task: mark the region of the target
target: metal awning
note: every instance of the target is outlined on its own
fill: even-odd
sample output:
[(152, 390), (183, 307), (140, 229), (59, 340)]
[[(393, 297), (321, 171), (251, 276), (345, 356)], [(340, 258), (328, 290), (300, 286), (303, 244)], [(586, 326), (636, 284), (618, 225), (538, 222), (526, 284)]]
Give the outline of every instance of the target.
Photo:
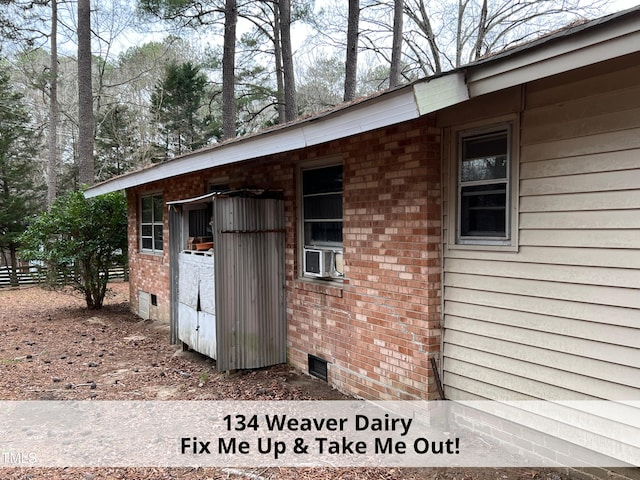
[(220, 192), (212, 192), (207, 194), (196, 197), (174, 201), (166, 202), (166, 204), (170, 206), (175, 205), (183, 205), (201, 203), (205, 203), (205, 201), (210, 199), (215, 196), (220, 195)]
[(283, 190), (279, 189), (240, 189), (238, 190), (216, 191), (196, 197), (185, 199), (166, 202), (167, 206), (180, 205), (187, 205), (192, 204), (205, 203), (213, 197), (235, 197), (239, 196), (257, 198), (282, 198)]

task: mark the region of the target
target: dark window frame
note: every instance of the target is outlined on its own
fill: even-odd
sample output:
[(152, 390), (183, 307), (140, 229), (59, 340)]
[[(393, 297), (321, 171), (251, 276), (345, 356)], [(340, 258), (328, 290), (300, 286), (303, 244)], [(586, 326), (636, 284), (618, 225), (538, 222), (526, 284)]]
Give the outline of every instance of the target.
[[(303, 163), (298, 166), (297, 177), (297, 218), (299, 277), (308, 280), (336, 283), (340, 283), (344, 278), (343, 236), (344, 232), (344, 168), (342, 159), (337, 157), (331, 157)], [(330, 252), (331, 261), (325, 264), (321, 275), (314, 271), (306, 271), (306, 253), (313, 250)]]
[[(344, 218), (343, 205), (343, 165), (339, 164), (330, 164), (304, 168), (301, 169), (301, 205), (302, 243), (304, 248), (315, 248), (342, 249), (343, 243), (343, 222)], [(319, 181), (325, 181), (325, 185), (312, 185), (314, 174), (332, 173), (340, 171), (339, 180), (327, 181), (327, 176)]]

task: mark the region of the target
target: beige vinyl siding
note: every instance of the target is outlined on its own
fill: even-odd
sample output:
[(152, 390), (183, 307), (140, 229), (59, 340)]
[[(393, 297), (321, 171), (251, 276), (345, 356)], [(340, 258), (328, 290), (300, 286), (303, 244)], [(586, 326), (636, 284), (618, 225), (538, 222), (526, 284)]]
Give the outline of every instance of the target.
[[(440, 126), (453, 128), (481, 118), (490, 121), (482, 107), (491, 104), (504, 107), (490, 111), (497, 116), (513, 112), (518, 92), (521, 96), (519, 169), (518, 250), (512, 251), (449, 248), (456, 236), (450, 231), (450, 183), (443, 180), (444, 245), (443, 346), (443, 381), (448, 399), (614, 399), (621, 400), (640, 399), (640, 57), (636, 55), (525, 85), (520, 92), (505, 91), (506, 100), (497, 95), (467, 104), (468, 112), (452, 109), (439, 116)], [(454, 158), (447, 158), (443, 169), (447, 178)]]

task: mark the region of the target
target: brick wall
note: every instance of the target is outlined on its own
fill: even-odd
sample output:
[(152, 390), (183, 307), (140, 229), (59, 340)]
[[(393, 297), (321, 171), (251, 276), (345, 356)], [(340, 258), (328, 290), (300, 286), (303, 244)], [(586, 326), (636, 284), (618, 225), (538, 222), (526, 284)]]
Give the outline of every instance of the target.
[[(440, 133), (427, 118), (290, 153), (210, 170), (147, 185), (129, 192), (131, 285), (132, 308), (137, 308), (137, 291), (141, 290), (158, 295), (158, 307), (152, 310), (152, 317), (168, 321), (169, 305), (168, 213), (165, 209), (164, 255), (154, 256), (138, 252), (137, 208), (139, 195), (162, 190), (164, 202), (204, 194), (209, 181), (224, 178), (231, 188), (257, 187), (282, 189), (285, 196), (288, 347), (288, 358), (292, 364), (306, 371), (309, 352), (328, 361), (329, 382), (342, 391), (364, 398), (394, 399), (435, 398), (437, 390), (427, 361), (440, 350), (441, 235), (440, 180)], [(344, 244), (345, 278), (343, 284), (298, 278), (297, 169), (301, 163), (341, 155), (344, 163)]]

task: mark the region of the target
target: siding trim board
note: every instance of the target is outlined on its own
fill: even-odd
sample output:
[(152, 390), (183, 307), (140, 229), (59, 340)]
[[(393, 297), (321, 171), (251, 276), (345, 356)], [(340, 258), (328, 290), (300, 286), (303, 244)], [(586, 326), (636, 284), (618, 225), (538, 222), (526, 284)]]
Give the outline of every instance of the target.
[(464, 289), (509, 294), (521, 297), (530, 297), (544, 299), (556, 299), (586, 304), (605, 305), (635, 309), (640, 309), (640, 296), (635, 288), (615, 288), (562, 282), (496, 277), (486, 275), (464, 274), (446, 272), (444, 285)]
[[(471, 351), (483, 351), (499, 354), (506, 357), (518, 359), (530, 363), (534, 363), (589, 377), (597, 378), (601, 380), (610, 381), (613, 373), (621, 381), (617, 383), (640, 389), (640, 379), (635, 368), (620, 364), (612, 365), (609, 361), (576, 356), (568, 353), (547, 349), (542, 350), (535, 346), (525, 345), (490, 337), (485, 337), (478, 339), (476, 335), (449, 329), (446, 331), (448, 344)], [(450, 355), (458, 356), (454, 349)], [(466, 355), (467, 360), (473, 355)]]
[(521, 328), (538, 332), (588, 340), (636, 348), (640, 341), (640, 333), (633, 325), (608, 322), (606, 318), (602, 318), (598, 321), (588, 321), (564, 317), (526, 312), (516, 312), (500, 308), (450, 302), (445, 309), (445, 314), (457, 317), (503, 325), (509, 327)]
[(541, 302), (541, 297), (522, 296), (478, 290), (469, 290), (450, 286), (444, 289), (445, 302), (450, 301), (500, 308), (510, 311), (536, 313), (564, 318), (573, 318), (598, 323), (604, 318), (619, 325), (637, 325), (637, 310), (629, 308), (617, 308), (593, 303), (589, 304), (564, 300), (550, 299)]
[[(561, 352), (627, 366), (640, 369), (640, 359), (634, 353), (638, 350), (634, 348), (577, 338), (568, 339), (568, 337), (516, 327), (508, 327), (503, 325), (466, 318), (447, 315), (447, 325), (445, 332), (445, 344), (447, 339), (446, 335), (449, 329), (463, 331), (467, 333), (477, 335), (479, 340), (483, 337), (498, 339), (517, 344), (527, 345), (544, 349)], [(635, 398), (623, 398), (628, 400), (637, 398), (637, 389)], [(536, 368), (537, 364), (531, 364), (531, 368)], [(445, 359), (448, 357), (445, 346)], [(612, 380), (611, 383), (620, 383)], [(549, 381), (554, 382), (553, 377)], [(478, 363), (479, 368), (483, 366)]]
[(574, 175), (609, 172), (614, 171), (632, 171), (640, 167), (640, 161), (635, 150), (625, 150), (614, 152), (608, 152), (604, 154), (596, 154), (567, 158), (537, 161), (535, 162), (523, 162), (520, 171), (520, 180), (542, 178), (565, 177)]
[(604, 267), (610, 267), (618, 269), (624, 269), (637, 270), (636, 265), (640, 264), (640, 251), (628, 249), (615, 249), (609, 248), (599, 249), (579, 247), (579, 248), (537, 246), (521, 246), (518, 253), (510, 255), (506, 253), (496, 253), (487, 251), (481, 252), (467, 252), (463, 250), (451, 250), (447, 252), (447, 258), (494, 260), (501, 262), (517, 262), (564, 265)]
[(543, 195), (520, 198), (520, 212), (546, 212), (561, 211), (568, 212), (572, 211), (597, 210), (615, 210), (636, 209), (640, 208), (640, 195), (638, 195), (636, 190), (629, 189), (622, 191), (613, 191)]
[(539, 280), (552, 282), (567, 283), (601, 286), (609, 286), (634, 289), (640, 289), (640, 277), (633, 267), (629, 269), (585, 266), (579, 265), (558, 265), (552, 259), (549, 263), (537, 262), (530, 262), (526, 263), (517, 261), (509, 262), (493, 262), (489, 260), (475, 258), (469, 259), (461, 259), (450, 257), (445, 261), (446, 272), (474, 275), (482, 275), (489, 271), (496, 277), (500, 277)]

